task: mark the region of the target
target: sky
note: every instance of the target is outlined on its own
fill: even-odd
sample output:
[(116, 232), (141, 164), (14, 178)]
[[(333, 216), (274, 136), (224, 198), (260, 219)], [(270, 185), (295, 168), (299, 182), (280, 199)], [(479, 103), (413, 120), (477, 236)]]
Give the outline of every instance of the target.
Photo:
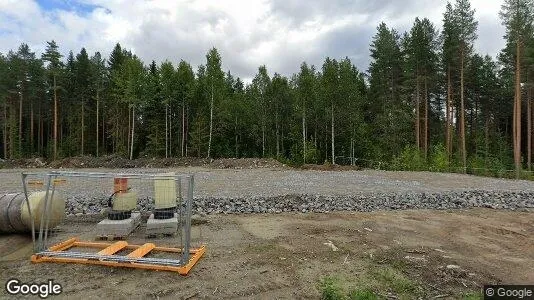
[[(416, 17), (427, 17), (440, 29), (447, 0), (223, 0), (153, 0), (0, 0), (0, 52), (5, 53), (25, 42), (39, 55), (44, 49), (47, 40), (55, 40), (64, 56), (71, 50), (76, 54), (84, 47), (91, 54), (99, 50), (106, 58), (117, 42), (137, 55), (148, 64), (153, 60), (159, 63), (168, 60), (176, 64), (182, 59), (191, 63), (195, 68), (206, 61), (205, 55), (211, 47), (216, 47), (222, 55), (223, 68), (248, 81), (255, 75), (260, 65), (265, 65), (271, 75), (275, 72), (288, 76), (298, 71), (303, 61), (320, 67), (326, 57), (337, 58), (349, 57), (361, 71), (367, 71), (369, 63), (369, 46), (379, 23), (384, 22), (401, 33), (409, 30)], [(475, 16), (479, 22), (478, 33), (475, 49), (480, 53), (495, 56), (504, 46), (504, 29), (498, 15), (503, 0), (471, 0), (472, 7), (476, 9)]]

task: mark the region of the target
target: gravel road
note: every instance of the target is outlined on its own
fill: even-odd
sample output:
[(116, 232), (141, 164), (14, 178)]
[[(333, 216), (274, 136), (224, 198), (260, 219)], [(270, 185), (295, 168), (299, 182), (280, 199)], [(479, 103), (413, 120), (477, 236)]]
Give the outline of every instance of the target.
[[(178, 173), (195, 175), (195, 197), (226, 197), (275, 196), (291, 194), (302, 194), (332, 196), (342, 196), (381, 193), (429, 193), (453, 191), (483, 190), (488, 191), (529, 191), (534, 192), (534, 182), (530, 181), (499, 179), (456, 174), (421, 172), (394, 172), (367, 170), (334, 172), (330, 171), (309, 171), (286, 169), (243, 169), (239, 170), (227, 169), (211, 169), (190, 167), (175, 169), (102, 169), (90, 170), (84, 169), (79, 171), (115, 172), (120, 173), (152, 173), (173, 171)], [(50, 170), (29, 169), (31, 170), (13, 169), (9, 170), (0, 170), (0, 192), (14, 192), (22, 190), (20, 175), (22, 171), (39, 172), (45, 172)], [(81, 185), (76, 188), (85, 189), (89, 192), (95, 189), (91, 184), (101, 184), (101, 181), (87, 180), (88, 185)]]
[[(429, 208), (483, 207), (511, 208), (534, 207), (534, 182), (478, 177), (468, 175), (422, 172), (392, 172), (368, 170), (362, 171), (317, 171), (286, 169), (213, 169), (194, 167), (173, 169), (100, 169), (92, 170), (84, 169), (79, 171), (115, 172), (120, 173), (152, 173), (173, 171), (177, 173), (195, 175), (195, 198), (199, 200), (198, 211), (206, 213), (242, 213), (259, 212), (355, 210), (384, 209)], [(112, 190), (112, 180), (108, 179), (70, 179), (65, 188), (70, 204), (69, 213), (92, 213), (101, 211), (99, 203)], [(22, 190), (20, 177), (21, 169), (0, 170), (0, 193), (17, 192)], [(131, 186), (139, 192), (141, 209), (151, 209), (150, 189), (152, 185), (148, 182), (132, 182)], [(49, 170), (30, 169), (25, 171), (44, 172)]]

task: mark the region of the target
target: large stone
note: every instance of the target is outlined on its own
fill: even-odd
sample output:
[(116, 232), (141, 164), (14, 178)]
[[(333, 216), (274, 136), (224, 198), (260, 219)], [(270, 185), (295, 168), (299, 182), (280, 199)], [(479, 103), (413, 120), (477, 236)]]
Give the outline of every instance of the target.
[(136, 227), (140, 224), (141, 218), (141, 214), (138, 212), (132, 212), (131, 217), (127, 219), (123, 220), (113, 220), (105, 219), (98, 223), (96, 229), (97, 236), (102, 237), (107, 237), (111, 236), (115, 238), (119, 238), (128, 236), (132, 232), (134, 231)]
[(165, 219), (155, 219), (152, 213), (147, 221), (146, 231), (146, 235), (151, 235), (166, 234), (175, 234), (178, 229), (178, 215), (179, 214), (175, 213), (173, 218)]

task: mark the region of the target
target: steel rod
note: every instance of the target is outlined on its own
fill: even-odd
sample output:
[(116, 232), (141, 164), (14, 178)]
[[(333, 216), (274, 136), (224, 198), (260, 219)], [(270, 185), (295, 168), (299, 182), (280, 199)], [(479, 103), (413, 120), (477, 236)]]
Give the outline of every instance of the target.
[(101, 260), (122, 262), (145, 263), (151, 264), (170, 265), (181, 266), (181, 261), (179, 260), (159, 258), (147, 258), (143, 257), (139, 258), (133, 258), (125, 256), (111, 255), (101, 255), (88, 253), (74, 252), (57, 252), (43, 251), (36, 254), (40, 256), (57, 257), (75, 258), (92, 259)]
[(33, 217), (31, 208), (30, 203), (28, 197), (28, 193), (27, 189), (26, 182), (27, 175), (23, 173), (21, 175), (22, 178), (23, 190), (25, 197), (25, 201), (28, 208), (28, 211), (29, 217), (31, 221), (32, 241), (34, 251), (37, 251), (36, 243), (35, 238), (36, 240), (35, 225), (35, 221)]
[(48, 231), (49, 227), (50, 217), (51, 212), (50, 212), (54, 199), (55, 190), (55, 186), (54, 182), (57, 177), (52, 177), (52, 182), (53, 182), (52, 186), (52, 190), (50, 199), (48, 203), (48, 206), (45, 208), (47, 212), (46, 213), (46, 220), (44, 236), (44, 243), (45, 247), (47, 245)]
[(41, 214), (40, 226), (39, 230), (38, 249), (38, 250), (42, 250), (46, 248), (45, 247), (43, 237), (43, 233), (44, 225), (46, 214), (48, 202), (49, 199), (48, 199), (51, 181), (51, 177), (49, 174), (47, 177), (47, 186), (45, 194), (45, 201), (44, 206), (45, 208)]
[(194, 179), (193, 175), (190, 175), (188, 183), (189, 183), (187, 200), (186, 201), (186, 207), (185, 232), (184, 231), (185, 239), (185, 243), (183, 249), (184, 251), (182, 255), (182, 260), (186, 262), (189, 261), (189, 254), (191, 238), (191, 221), (192, 207), (193, 195)]

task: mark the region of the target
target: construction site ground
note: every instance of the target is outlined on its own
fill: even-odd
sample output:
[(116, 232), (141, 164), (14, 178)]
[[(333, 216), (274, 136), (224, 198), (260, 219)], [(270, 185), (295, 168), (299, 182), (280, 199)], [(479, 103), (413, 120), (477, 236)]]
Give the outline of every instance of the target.
[[(534, 283), (534, 212), (527, 210), (513, 211), (476, 208), (478, 209), (440, 211), (422, 210), (322, 213), (295, 213), (240, 215), (207, 215), (194, 222), (192, 233), (194, 245), (206, 244), (207, 252), (187, 277), (173, 273), (69, 264), (31, 263), (32, 245), (31, 237), (22, 235), (0, 235), (0, 281), (3, 285), (11, 277), (25, 282), (44, 282), (50, 278), (63, 286), (63, 292), (58, 298), (167, 299), (317, 299), (329, 286), (346, 295), (363, 290), (371, 290), (381, 297), (408, 299), (454, 299), (480, 296), (481, 285), (498, 283), (529, 284)], [(198, 173), (196, 194), (220, 196), (239, 194), (265, 193), (310, 190), (319, 193), (337, 193), (346, 194), (363, 192), (449, 190), (486, 187), (490, 189), (532, 190), (531, 182), (501, 180), (459, 175), (422, 173), (366, 171), (323, 172), (279, 169), (219, 170), (190, 168), (182, 171)], [(73, 237), (93, 241), (97, 216), (68, 217), (51, 237), (53, 243)], [(1, 170), (0, 186), (3, 190), (16, 188), (21, 170)], [(178, 246), (180, 237), (160, 237), (149, 241), (164, 246)], [(143, 224), (127, 241), (131, 243), (145, 243)], [(0, 299), (7, 296), (4, 287), (0, 292)]]

